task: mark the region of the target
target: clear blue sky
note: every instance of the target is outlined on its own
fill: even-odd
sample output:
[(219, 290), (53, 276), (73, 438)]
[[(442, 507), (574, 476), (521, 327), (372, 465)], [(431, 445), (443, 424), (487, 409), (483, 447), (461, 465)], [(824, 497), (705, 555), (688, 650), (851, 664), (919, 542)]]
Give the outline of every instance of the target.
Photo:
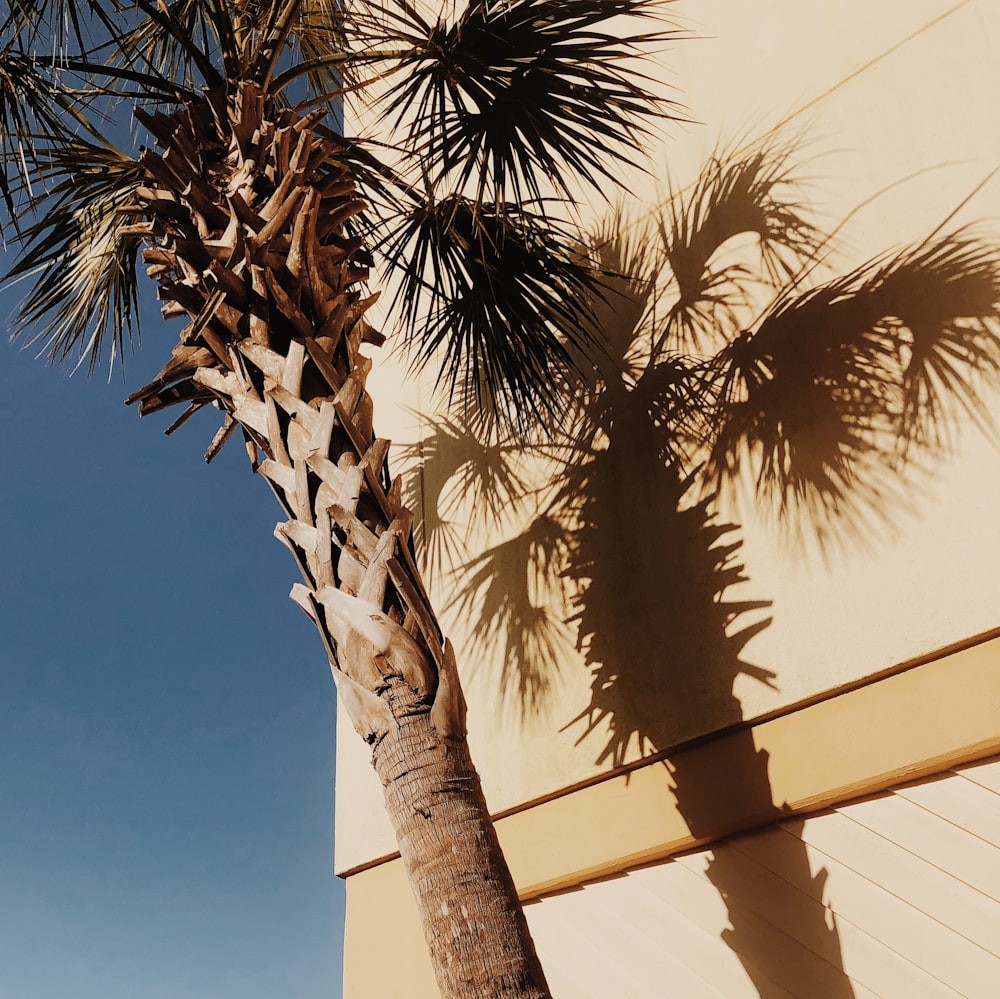
[[(328, 667), (312, 626), (286, 597), (298, 570), (271, 534), (280, 512), (264, 482), (252, 476), (235, 439), (210, 468), (200, 457), (215, 428), (211, 418), (193, 420), (170, 439), (161, 434), (172, 417), (138, 418), (122, 399), (158, 369), (179, 331), (153, 312), (125, 375), (73, 376), (3, 342), (0, 346), (0, 422), (6, 438), (0, 504), (0, 998), (11, 999), (260, 999), (340, 997), (343, 885), (332, 873), (335, 697)], [(17, 296), (5, 291), (0, 298), (5, 327)]]

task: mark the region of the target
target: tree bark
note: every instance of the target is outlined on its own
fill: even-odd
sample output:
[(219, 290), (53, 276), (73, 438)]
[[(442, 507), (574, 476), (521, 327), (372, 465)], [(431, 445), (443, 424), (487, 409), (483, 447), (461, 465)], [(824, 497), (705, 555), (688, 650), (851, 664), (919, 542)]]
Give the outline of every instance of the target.
[(205, 457), (210, 460), (237, 427), (242, 429), (253, 469), (268, 481), (289, 519), (274, 532), (294, 555), (304, 581), (291, 594), (320, 631), (346, 714), (371, 748), (419, 911), (444, 999), (541, 999), (549, 993), (468, 752), (464, 703), (451, 645), (442, 635), (409, 546), (412, 513), (403, 506), (400, 480), (389, 481), (386, 462), (390, 442), (375, 437), (365, 383), (370, 364), (359, 347), (384, 339), (363, 318), (375, 296), (361, 297), (369, 259), (361, 240), (345, 231), (345, 223), (364, 208), (333, 140), (315, 135), (315, 118), (276, 107), (248, 82), (230, 94), (211, 92), (172, 115), (137, 114), (165, 151), (143, 153), (149, 186), (139, 190), (132, 231), (148, 238), (143, 256), (165, 302), (164, 313), (189, 319), (171, 359), (154, 381), (130, 397), (144, 414), (185, 402), (189, 413), (211, 402), (226, 413), (224, 424)]
[(447, 740), (438, 733), (428, 712), (413, 703), (412, 691), (401, 678), (392, 678), (387, 697), (401, 723), (375, 747), (373, 763), (383, 785), (386, 805), (417, 904), (442, 996), (466, 999), (542, 998), (550, 995), (508, 869), (505, 865), (466, 740)]

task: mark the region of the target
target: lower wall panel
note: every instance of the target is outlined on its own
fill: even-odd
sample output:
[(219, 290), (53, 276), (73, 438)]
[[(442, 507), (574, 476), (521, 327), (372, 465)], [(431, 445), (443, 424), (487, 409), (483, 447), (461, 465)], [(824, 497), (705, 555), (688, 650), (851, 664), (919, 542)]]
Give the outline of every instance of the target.
[[(793, 819), (683, 855), (534, 900), (525, 910), (554, 994), (561, 999), (662, 999), (666, 994), (691, 999), (868, 999), (872, 997), (995, 999), (1000, 971), (1000, 761), (996, 758), (804, 819)], [(398, 876), (398, 865), (388, 864), (360, 895), (349, 888), (346, 999), (432, 999), (437, 995), (413, 906)], [(351, 935), (361, 925), (380, 927), (377, 940)]]
[[(995, 999), (1000, 973), (1000, 761), (994, 760), (929, 782), (724, 841), (713, 847), (541, 900), (528, 908), (529, 921), (555, 995), (565, 999), (584, 999), (613, 994), (626, 999), (656, 999), (668, 995), (733, 999), (885, 997)], [(904, 829), (904, 843), (893, 837)]]

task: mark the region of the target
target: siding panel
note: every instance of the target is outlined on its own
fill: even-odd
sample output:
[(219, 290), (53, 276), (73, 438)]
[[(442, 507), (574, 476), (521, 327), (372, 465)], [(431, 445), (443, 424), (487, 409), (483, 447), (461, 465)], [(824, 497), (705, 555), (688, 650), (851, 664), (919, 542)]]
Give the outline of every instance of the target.
[(1000, 808), (1000, 758), (802, 820), (794, 820), (718, 843), (713, 847), (539, 900), (526, 910), (542, 958), (562, 999), (581, 999), (612, 994), (628, 999), (719, 999), (996, 999), (1000, 994)]

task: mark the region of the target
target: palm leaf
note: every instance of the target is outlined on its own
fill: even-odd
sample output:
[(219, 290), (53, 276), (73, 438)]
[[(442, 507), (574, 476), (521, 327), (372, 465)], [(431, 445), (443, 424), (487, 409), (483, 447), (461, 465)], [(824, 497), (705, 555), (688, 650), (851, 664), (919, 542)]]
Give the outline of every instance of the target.
[(43, 343), (51, 361), (60, 362), (75, 356), (93, 369), (110, 339), (112, 358), (119, 356), (137, 321), (136, 256), (141, 239), (128, 232), (128, 210), (136, 187), (142, 183), (143, 172), (139, 163), (118, 150), (76, 138), (45, 150), (40, 174), (53, 182), (46, 195), (44, 212), (24, 233), (22, 253), (5, 279), (9, 282), (29, 277), (34, 282), (22, 302), (14, 323), (14, 336)]
[(399, 270), (400, 290), (396, 300), (404, 328), (405, 339), (418, 366), (434, 361), (442, 370), (442, 381), (453, 395), (457, 389), (480, 406), (493, 407), (517, 428), (559, 410), (555, 392), (561, 372), (571, 364), (566, 343), (586, 351), (588, 340), (585, 308), (600, 286), (600, 275), (576, 252), (577, 240), (542, 217), (509, 205), (501, 210), (481, 209), (467, 198), (453, 197), (443, 201), (424, 200), (396, 223), (395, 233), (384, 250), (390, 265)]
[(38, 60), (22, 50), (17, 38), (0, 47), (0, 154), (5, 168), (0, 174), (0, 192), (15, 223), (17, 218), (14, 202), (19, 191), (30, 195), (31, 178), (36, 169), (36, 151), (41, 147), (69, 140), (72, 134), (70, 126), (78, 123), (80, 98), (57, 85), (40, 67)]
[(386, 35), (409, 52), (402, 58), (403, 82), (391, 90), (384, 105), (384, 118), (407, 129), (397, 133), (402, 146), (432, 166), (434, 182), (454, 172), (453, 189), (470, 189), (478, 199), (521, 202), (540, 197), (547, 184), (570, 198), (580, 180), (595, 186), (604, 181), (619, 182), (621, 161), (628, 161), (647, 133), (647, 121), (668, 116), (676, 109), (650, 92), (646, 80), (627, 63), (639, 49), (672, 36), (670, 30), (624, 35), (610, 23), (616, 18), (662, 19), (662, 5), (650, 0), (472, 0), (453, 21), (423, 17), (413, 4), (399, 1), (386, 15)]
[[(134, 24), (110, 35), (110, 42), (118, 51), (113, 61), (124, 66), (145, 65), (169, 80), (190, 79), (196, 68), (191, 46), (200, 39), (201, 49), (208, 49), (210, 42), (210, 24), (206, 16), (206, 6), (203, 0), (172, 0), (172, 2), (137, 19)], [(177, 44), (179, 35), (189, 40), (186, 44)]]
[(139, 16), (130, 24), (117, 29), (108, 24), (109, 46), (121, 55), (120, 63), (127, 69), (137, 58), (150, 68), (151, 72), (183, 85), (191, 85), (194, 73), (198, 73), (208, 86), (218, 86), (224, 78), (213, 61), (213, 55), (221, 55), (225, 69), (233, 79), (239, 63), (228, 5), (221, 0), (211, 0), (193, 3), (188, 0), (175, 0), (171, 3), (158, 3), (153, 0), (132, 0), (133, 9)]
[(7, 0), (7, 15), (0, 24), (0, 33), (18, 37), (23, 47), (30, 48), (37, 42), (43, 42), (42, 48), (53, 58), (66, 52), (70, 46), (83, 50), (93, 39), (92, 27), (95, 16), (106, 16), (106, 12), (88, 0)]
[(358, 27), (355, 18), (351, 22), (351, 41), (348, 40), (348, 19), (352, 16), (340, 0), (301, 0), (291, 27), (290, 37), (298, 49), (298, 54), (281, 79), (280, 86), (304, 75), (307, 79), (313, 97), (318, 98), (324, 95), (337, 95), (346, 85), (354, 85), (359, 82), (351, 74), (352, 56), (356, 56)]

